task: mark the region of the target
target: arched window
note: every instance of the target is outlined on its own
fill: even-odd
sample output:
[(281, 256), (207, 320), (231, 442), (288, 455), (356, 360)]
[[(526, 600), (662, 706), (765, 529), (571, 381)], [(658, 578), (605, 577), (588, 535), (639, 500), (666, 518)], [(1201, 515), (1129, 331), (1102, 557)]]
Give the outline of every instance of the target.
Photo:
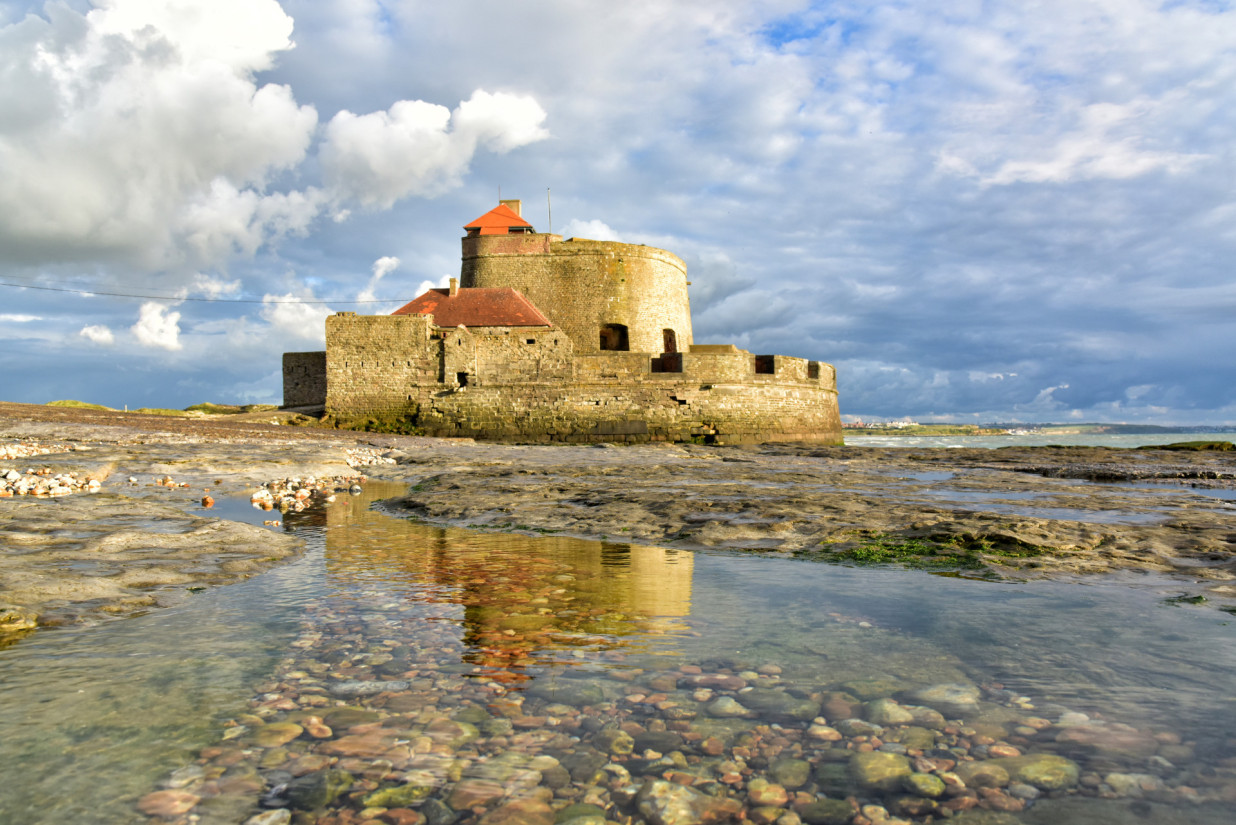
[(600, 332), (599, 349), (603, 351), (630, 351), (627, 325), (615, 324), (606, 324), (601, 327)]

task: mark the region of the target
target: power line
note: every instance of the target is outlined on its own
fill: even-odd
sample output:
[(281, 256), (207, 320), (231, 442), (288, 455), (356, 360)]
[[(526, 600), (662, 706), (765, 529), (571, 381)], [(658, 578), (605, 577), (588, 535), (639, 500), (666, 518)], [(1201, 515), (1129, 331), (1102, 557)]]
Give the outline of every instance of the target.
[(297, 299), (285, 300), (269, 299), (242, 299), (165, 296), (81, 290), (6, 282), (0, 281), (0, 286), (70, 293), (83, 295), (134, 298), (173, 301), (217, 302), (232, 303), (270, 304), (285, 303), (314, 304), (358, 304), (406, 302), (408, 298), (375, 299), (346, 301), (342, 300), (322, 301), (304, 301)]

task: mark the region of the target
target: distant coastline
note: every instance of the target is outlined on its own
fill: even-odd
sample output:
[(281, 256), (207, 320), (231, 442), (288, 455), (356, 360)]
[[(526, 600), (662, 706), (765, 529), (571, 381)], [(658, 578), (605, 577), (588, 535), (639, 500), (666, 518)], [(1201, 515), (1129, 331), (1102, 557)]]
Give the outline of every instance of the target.
[(847, 439), (871, 436), (919, 437), (924, 436), (1013, 436), (1036, 435), (1048, 436), (1065, 435), (1158, 435), (1212, 433), (1236, 433), (1236, 425), (1186, 425), (1176, 426), (1098, 423), (1067, 424), (1051, 423), (1040, 424), (998, 423), (976, 425), (917, 423), (860, 423), (843, 423), (843, 432)]

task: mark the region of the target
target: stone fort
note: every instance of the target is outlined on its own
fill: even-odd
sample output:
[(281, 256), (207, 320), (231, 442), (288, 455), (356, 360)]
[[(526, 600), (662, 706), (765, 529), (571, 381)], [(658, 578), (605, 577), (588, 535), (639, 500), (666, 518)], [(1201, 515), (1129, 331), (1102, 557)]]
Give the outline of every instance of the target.
[(283, 354), (284, 408), (321, 408), (337, 421), (381, 427), (399, 423), (431, 435), (542, 442), (683, 441), (723, 444), (799, 441), (842, 443), (834, 368), (827, 363), (779, 355), (756, 355), (733, 346), (694, 343), (685, 263), (673, 253), (647, 246), (540, 234), (522, 217), (520, 201), (508, 200), (463, 228), (461, 275), (446, 288), (430, 290), (388, 316), (341, 312), (326, 318), (326, 351)]

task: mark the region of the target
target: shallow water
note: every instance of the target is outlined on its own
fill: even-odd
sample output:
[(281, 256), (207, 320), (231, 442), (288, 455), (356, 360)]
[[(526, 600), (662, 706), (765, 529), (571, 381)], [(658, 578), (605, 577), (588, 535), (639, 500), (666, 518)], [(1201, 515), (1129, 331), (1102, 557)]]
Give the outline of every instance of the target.
[[(995, 583), (895, 569), (858, 569), (782, 559), (444, 529), (413, 523), (369, 509), (370, 501), (402, 493), (402, 486), (372, 483), (363, 496), (343, 498), (325, 512), (291, 516), (286, 525), (310, 540), (305, 556), (252, 580), (198, 594), (184, 606), (91, 628), (44, 631), (0, 653), (0, 726), (9, 780), (0, 784), (0, 823), (140, 822), (133, 803), (211, 746), (244, 745), (227, 775), (251, 779), (262, 750), (232, 731), (254, 710), (272, 722), (284, 717), (272, 697), (319, 696), (403, 714), (417, 723), (473, 712), (502, 697), (522, 699), (527, 717), (514, 732), (494, 732), (463, 776), (505, 748), (533, 754), (554, 749), (549, 734), (583, 732), (566, 726), (581, 709), (563, 700), (565, 685), (599, 686), (605, 697), (581, 713), (629, 717), (655, 729), (661, 709), (642, 703), (649, 675), (685, 667), (732, 675), (762, 668), (772, 675), (744, 676), (750, 686), (800, 697), (859, 680), (884, 680), (899, 690), (953, 681), (986, 685), (984, 718), (1048, 717), (1079, 711), (1149, 733), (1178, 735), (1193, 748), (1187, 759), (1176, 751), (1170, 781), (1222, 786), (1236, 761), (1236, 620), (1204, 605), (1171, 604), (1172, 582), (1152, 575), (1071, 582)], [(255, 810), (258, 791), (241, 787), (203, 801), (204, 821), (239, 822)], [(1066, 810), (1045, 799), (1019, 815), (1027, 822), (1090, 823), (1107, 802), (1085, 798)], [(707, 722), (728, 735), (768, 722), (796, 729), (806, 723), (769, 716)], [(1111, 757), (1094, 766), (1079, 756), (1083, 771), (1145, 770), (1145, 755), (1127, 764)], [(405, 688), (372, 698), (345, 685), (405, 680)], [(1167, 796), (1139, 820), (1166, 823), (1181, 804)], [(1189, 812), (1190, 822), (1226, 821), (1205, 805)], [(294, 756), (323, 745), (302, 738), (288, 745)], [(680, 707), (692, 707), (689, 688), (667, 694)], [(279, 763), (269, 757), (258, 777), (278, 779)]]

